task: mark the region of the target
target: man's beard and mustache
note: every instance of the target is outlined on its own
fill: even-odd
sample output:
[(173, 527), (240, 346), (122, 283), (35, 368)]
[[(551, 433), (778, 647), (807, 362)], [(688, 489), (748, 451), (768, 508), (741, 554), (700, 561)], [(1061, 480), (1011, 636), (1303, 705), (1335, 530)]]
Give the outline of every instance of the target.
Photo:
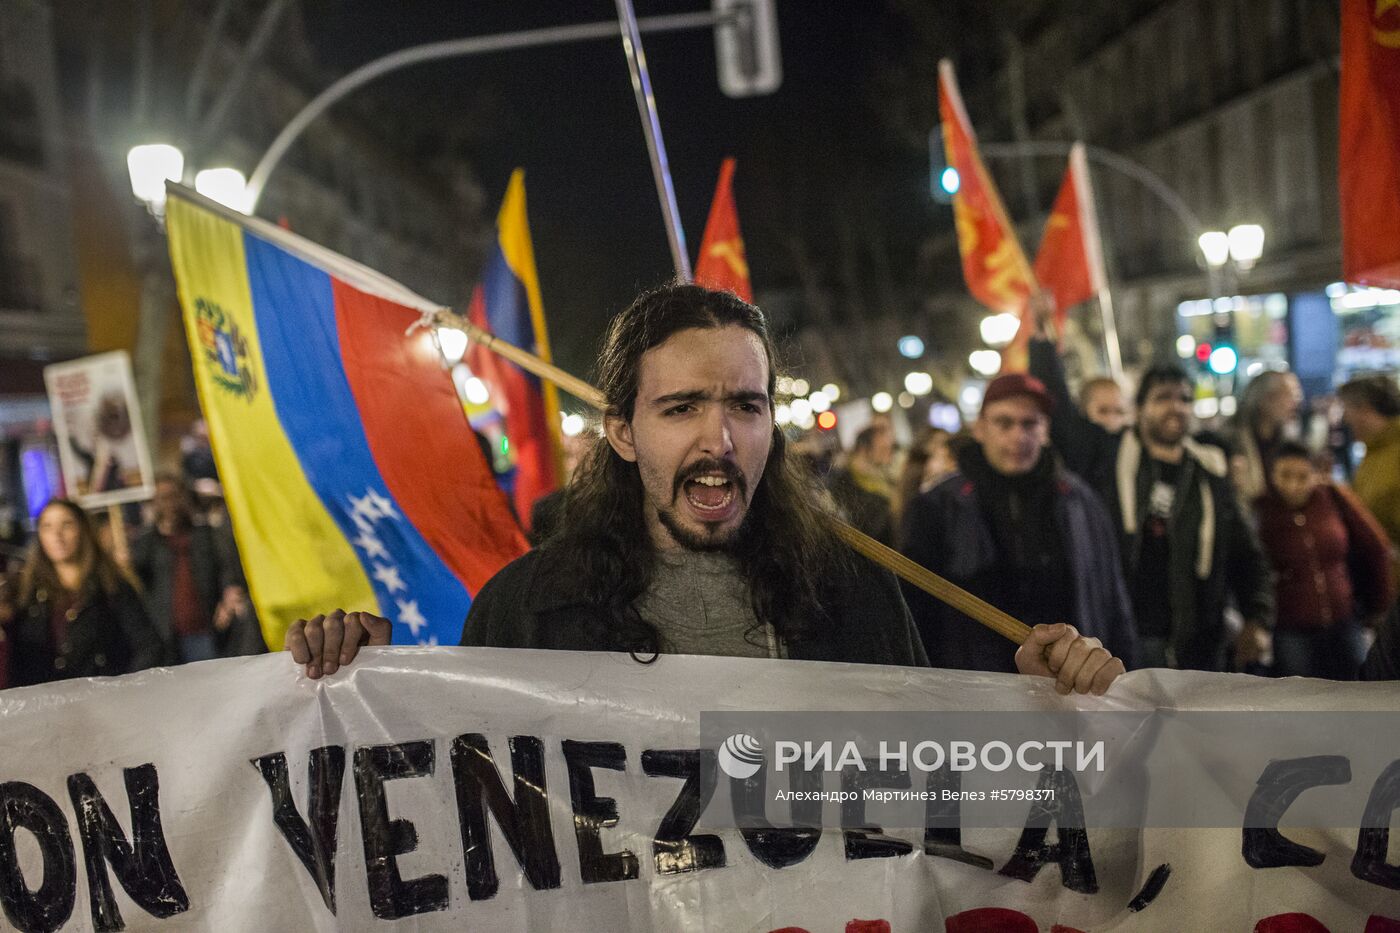
[[(747, 480), (739, 469), (731, 462), (713, 459), (697, 461), (678, 473), (673, 482), (672, 505), (658, 509), (658, 520), (676, 542), (687, 550), (711, 552), (731, 551), (751, 529), (753, 521), (753, 509), (749, 508)], [(723, 474), (734, 487), (735, 493), (745, 510), (741, 522), (727, 533), (721, 530), (721, 522), (701, 522), (705, 532), (697, 532), (683, 524), (676, 512), (675, 503), (684, 492), (685, 483), (706, 474)]]
[(1147, 440), (1163, 446), (1174, 446), (1181, 443), (1189, 432), (1190, 426), (1189, 419), (1184, 417), (1178, 420), (1174, 415), (1149, 421), (1144, 419), (1141, 424), (1141, 430)]

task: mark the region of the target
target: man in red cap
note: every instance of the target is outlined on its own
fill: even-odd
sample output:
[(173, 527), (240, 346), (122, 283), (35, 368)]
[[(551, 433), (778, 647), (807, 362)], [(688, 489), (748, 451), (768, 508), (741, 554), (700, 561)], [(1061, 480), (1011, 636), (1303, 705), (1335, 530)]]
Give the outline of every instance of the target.
[[(904, 554), (1030, 624), (1068, 622), (1086, 637), (1096, 637), (1131, 669), (1137, 654), (1135, 630), (1112, 521), (1100, 500), (1082, 480), (1061, 468), (1048, 446), (1053, 401), (1042, 382), (1026, 373), (1000, 375), (987, 386), (971, 443), (958, 452), (958, 471), (910, 503), (905, 513), (901, 538)], [(963, 618), (960, 612), (908, 586), (904, 593), (932, 663), (938, 667), (999, 671), (1012, 670), (997, 636)]]

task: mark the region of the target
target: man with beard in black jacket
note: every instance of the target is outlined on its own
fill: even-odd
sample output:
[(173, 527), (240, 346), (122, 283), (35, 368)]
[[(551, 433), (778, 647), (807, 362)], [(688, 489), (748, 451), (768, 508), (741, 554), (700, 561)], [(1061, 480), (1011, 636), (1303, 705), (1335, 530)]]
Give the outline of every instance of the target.
[[(693, 654), (925, 666), (927, 659), (893, 575), (847, 550), (819, 512), (812, 478), (801, 471), (774, 419), (775, 353), (762, 312), (729, 293), (678, 283), (642, 295), (611, 323), (599, 362), (597, 383), (605, 399), (604, 431), (570, 483), (561, 530), (550, 541), (504, 568), (475, 596), (463, 632), (463, 645), (619, 652)], [(999, 651), (1022, 673), (1055, 677), (1062, 691), (1103, 692), (1124, 666), (1092, 638), (1081, 636), (1071, 625), (1039, 626), (1018, 651), (1001, 641)], [(292, 624), (286, 642), (294, 658), (314, 679), (349, 663), (362, 643), (387, 644), (391, 624), (370, 614), (337, 612)]]
[[(1052, 400), (1041, 382), (1025, 374), (1006, 374), (989, 383), (973, 432), (976, 443), (964, 445), (957, 455), (958, 471), (910, 503), (905, 513), (902, 540), (905, 555), (1030, 624), (1072, 623), (1082, 634), (1099, 639), (1106, 649), (1132, 667), (1137, 653), (1130, 603), (1121, 571), (1110, 517), (1091, 489), (1060, 466), (1048, 445)], [(905, 596), (934, 666), (1007, 672), (1011, 662), (995, 634), (976, 626), (960, 612), (906, 584)]]
[[(1137, 625), (1143, 666), (1220, 671), (1232, 666), (1238, 671), (1260, 661), (1269, 649), (1274, 618), (1272, 570), (1253, 530), (1241, 511), (1223, 450), (1190, 437), (1194, 385), (1184, 371), (1173, 363), (1151, 366), (1142, 375), (1136, 395), (1137, 424), (1114, 434), (1087, 420), (1070, 402), (1061, 364), (1053, 344), (1036, 338), (1030, 344), (1030, 372), (1041, 379), (1056, 402), (1050, 437), (1065, 465), (1093, 486), (1112, 516)], [(1231, 601), (1244, 619), (1243, 629), (1231, 639), (1224, 618)]]

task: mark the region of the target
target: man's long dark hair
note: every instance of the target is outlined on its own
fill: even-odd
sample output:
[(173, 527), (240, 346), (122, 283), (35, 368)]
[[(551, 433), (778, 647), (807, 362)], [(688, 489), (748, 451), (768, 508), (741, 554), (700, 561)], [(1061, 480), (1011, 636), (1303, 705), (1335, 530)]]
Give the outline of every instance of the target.
[[(746, 577), (755, 615), (788, 643), (800, 641), (823, 615), (823, 586), (842, 570), (848, 549), (831, 533), (817, 507), (818, 491), (809, 470), (789, 453), (783, 432), (775, 424), (771, 449), (742, 526), (731, 549)], [(659, 651), (658, 632), (639, 617), (633, 605), (651, 582), (657, 558), (644, 513), (645, 494), (637, 464), (622, 459), (601, 436), (580, 462), (566, 496), (563, 526), (551, 542), (574, 566), (589, 601), (605, 608), (618, 631), (620, 645), (641, 654)], [(635, 412), (642, 356), (680, 331), (739, 325), (760, 338), (768, 363), (767, 394), (772, 403), (776, 382), (775, 352), (766, 321), (759, 309), (729, 293), (687, 284), (672, 284), (641, 295), (610, 324), (597, 366), (594, 382), (606, 398), (607, 414), (630, 422)]]

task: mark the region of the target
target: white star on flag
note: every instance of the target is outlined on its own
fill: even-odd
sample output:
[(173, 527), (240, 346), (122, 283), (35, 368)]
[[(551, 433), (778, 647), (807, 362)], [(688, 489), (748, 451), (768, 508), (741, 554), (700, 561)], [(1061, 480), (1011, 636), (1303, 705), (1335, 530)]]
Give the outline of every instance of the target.
[(367, 494), (363, 497), (347, 496), (351, 506), (352, 517), (361, 517), (372, 522), (379, 514), (377, 505), (372, 498), (373, 490), (367, 490)]
[(374, 578), (386, 587), (391, 594), (400, 590), (407, 590), (407, 585), (402, 581), (398, 566), (375, 564), (373, 574)]
[(389, 554), (381, 541), (370, 531), (362, 531), (360, 536), (354, 539), (354, 543), (363, 549), (369, 559), (381, 558), (387, 560), (389, 559)]
[(398, 514), (394, 508), (393, 503), (370, 487), (366, 492), (365, 499), (371, 503), (376, 512), (376, 517), (391, 518), (397, 518)]
[(396, 600), (399, 611), (399, 621), (408, 627), (413, 637), (417, 637), (420, 629), (426, 625), (427, 621), (422, 615), (415, 600), (410, 601)]

